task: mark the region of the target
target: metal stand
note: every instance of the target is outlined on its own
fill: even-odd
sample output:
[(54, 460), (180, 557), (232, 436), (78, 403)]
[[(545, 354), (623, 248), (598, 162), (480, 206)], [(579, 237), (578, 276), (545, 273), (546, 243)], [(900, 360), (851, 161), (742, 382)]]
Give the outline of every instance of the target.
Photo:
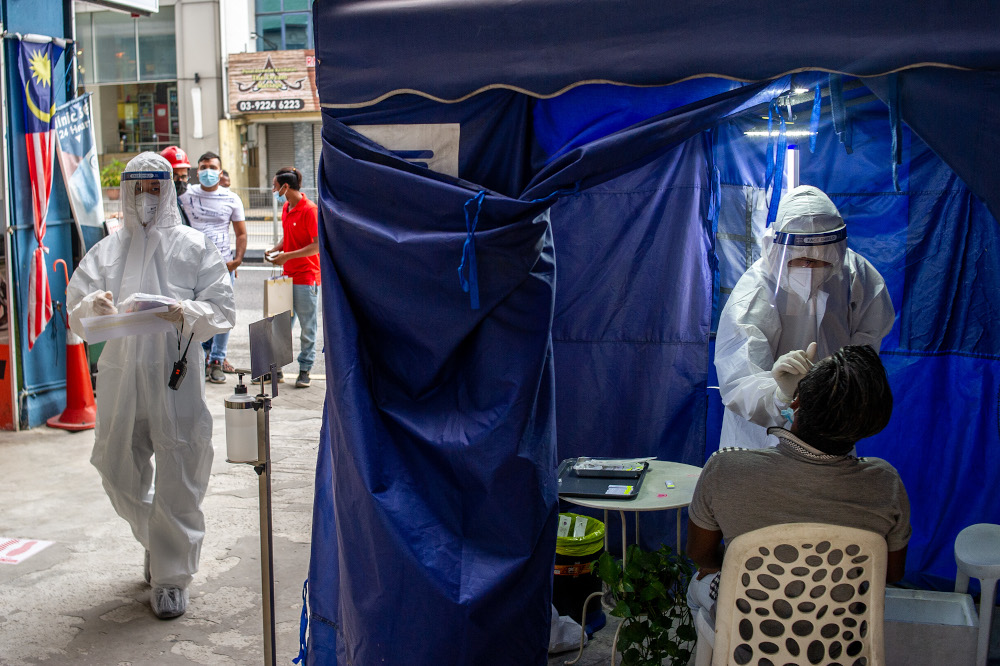
[[(260, 391), (253, 401), (257, 422), (257, 459), (253, 464), (259, 479), (259, 493), (262, 609), (264, 641), (264, 666), (274, 666), (276, 659), (274, 605), (274, 585), (271, 488), (270, 431), (269, 415), (272, 399), (278, 396), (278, 369), (292, 361), (291, 346), (291, 311), (281, 313), (250, 324), (251, 377), (260, 382)], [(270, 382), (270, 396), (266, 390), (265, 376)]]
[(261, 537), (260, 541), (261, 555), (261, 579), (265, 666), (274, 666), (276, 661), (274, 603), (271, 480), (269, 413), (271, 409), (271, 399), (265, 392), (263, 379), (260, 380), (260, 393), (256, 397), (255, 409), (257, 413), (258, 443), (258, 463), (253, 467), (259, 478), (259, 505)]

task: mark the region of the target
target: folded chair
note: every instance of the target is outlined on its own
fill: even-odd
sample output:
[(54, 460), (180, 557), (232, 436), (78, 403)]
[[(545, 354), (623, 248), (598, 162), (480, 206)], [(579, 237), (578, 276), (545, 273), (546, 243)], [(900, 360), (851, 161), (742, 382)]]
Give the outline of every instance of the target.
[(883, 536), (865, 530), (817, 523), (790, 523), (760, 529), (740, 535), (726, 547), (714, 622), (705, 608), (695, 618), (698, 635), (696, 665), (781, 666), (788, 664), (841, 664), (845, 666), (880, 666), (884, 665), (883, 620), (887, 547)]

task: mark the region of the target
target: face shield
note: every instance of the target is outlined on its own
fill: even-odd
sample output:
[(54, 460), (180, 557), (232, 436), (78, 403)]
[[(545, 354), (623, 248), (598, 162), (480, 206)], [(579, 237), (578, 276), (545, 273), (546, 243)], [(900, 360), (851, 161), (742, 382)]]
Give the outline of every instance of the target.
[(821, 233), (806, 233), (774, 232), (771, 241), (771, 253), (776, 297), (783, 290), (797, 297), (802, 302), (814, 297), (818, 290), (830, 279), (841, 272), (845, 260), (847, 245), (847, 227), (843, 225), (837, 229)]
[(180, 223), (179, 214), (176, 208), (176, 193), (172, 178), (172, 170), (166, 159), (154, 153), (148, 152), (139, 155), (131, 160), (122, 174), (121, 189), (122, 210), (126, 227), (145, 229), (169, 226)]
[(810, 186), (800, 186), (790, 191), (781, 201), (774, 226), (767, 231), (763, 239), (763, 248), (774, 285), (775, 302), (787, 301), (791, 307), (814, 298), (823, 285), (835, 276), (841, 274), (847, 251), (847, 235), (846, 226), (835, 205), (820, 189)]

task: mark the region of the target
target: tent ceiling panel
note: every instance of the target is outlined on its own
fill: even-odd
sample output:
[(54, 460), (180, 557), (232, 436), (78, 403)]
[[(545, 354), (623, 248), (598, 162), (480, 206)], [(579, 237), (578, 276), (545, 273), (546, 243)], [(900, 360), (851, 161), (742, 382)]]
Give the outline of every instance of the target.
[(792, 3), (722, 0), (682, 3), (653, 0), (464, 0), (318, 0), (314, 6), (317, 35), (317, 77), (321, 102), (328, 107), (364, 106), (399, 93), (414, 93), (442, 101), (456, 101), (488, 88), (503, 87), (545, 98), (584, 82), (607, 82), (638, 86), (665, 85), (696, 76), (716, 75), (746, 81), (764, 80), (802, 69), (828, 70), (861, 76), (872, 76), (926, 63), (970, 69), (1000, 70), (1000, 43), (995, 26), (1000, 25), (1000, 3), (976, 2), (953, 4), (899, 1), (834, 3), (811, 1)]

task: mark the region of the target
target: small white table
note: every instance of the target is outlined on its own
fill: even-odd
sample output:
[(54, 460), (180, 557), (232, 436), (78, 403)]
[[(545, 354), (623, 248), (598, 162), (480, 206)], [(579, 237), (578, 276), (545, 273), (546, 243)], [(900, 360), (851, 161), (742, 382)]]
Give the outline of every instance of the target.
[[(627, 536), (625, 511), (635, 512), (635, 542), (639, 543), (639, 512), (677, 509), (676, 540), (677, 553), (682, 553), (681, 532), (683, 508), (690, 504), (702, 468), (681, 463), (654, 460), (650, 462), (637, 497), (631, 500), (587, 498), (560, 496), (560, 499), (576, 505), (604, 510), (605, 536), (605, 551), (610, 543), (607, 528), (608, 511), (619, 510), (621, 521), (622, 558), (624, 567), (626, 562)], [(585, 628), (581, 633), (580, 649), (576, 659), (564, 663), (575, 664), (583, 654)], [(586, 621), (586, 609), (591, 599), (602, 594), (596, 591), (585, 600), (581, 621)], [(618, 636), (617, 632), (612, 645), (612, 663), (613, 663)], [(671, 481), (676, 487), (667, 489), (665, 481)]]
[[(681, 541), (682, 509), (690, 504), (696, 484), (701, 472), (701, 468), (681, 463), (654, 460), (650, 462), (638, 495), (635, 499), (630, 500), (571, 497), (560, 496), (560, 499), (576, 505), (604, 510), (604, 522), (607, 527), (608, 510), (616, 510), (620, 513), (622, 530), (621, 535), (622, 543), (623, 565), (625, 560), (626, 546), (626, 525), (625, 512), (636, 512), (636, 534), (635, 541), (639, 543), (639, 512), (657, 511), (677, 509), (676, 541), (678, 550), (682, 547)], [(676, 487), (668, 489), (664, 483), (669, 480), (674, 483)], [(609, 543), (609, 536), (606, 530), (606, 550)]]

